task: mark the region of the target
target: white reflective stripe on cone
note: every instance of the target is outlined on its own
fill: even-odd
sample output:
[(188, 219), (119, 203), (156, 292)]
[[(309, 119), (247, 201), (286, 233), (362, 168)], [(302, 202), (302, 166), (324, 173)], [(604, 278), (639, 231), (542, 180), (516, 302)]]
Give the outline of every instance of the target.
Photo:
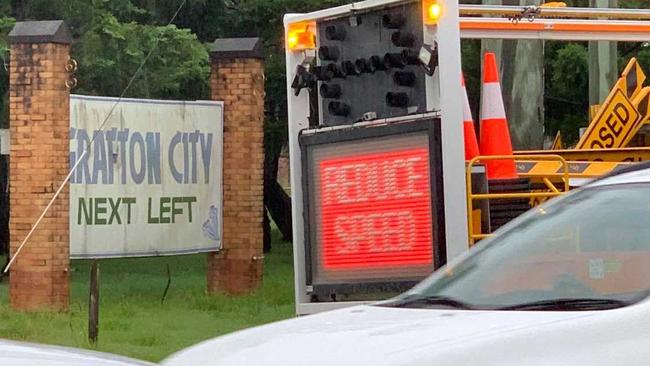
[(482, 99), (480, 115), (480, 120), (493, 119), (506, 119), (506, 118), (500, 84), (496, 82), (491, 83), (484, 83), (482, 89)]
[(467, 92), (465, 87), (462, 87), (464, 95), (463, 106), (463, 121), (466, 122), (473, 122), (473, 120), (470, 106), (469, 104)]

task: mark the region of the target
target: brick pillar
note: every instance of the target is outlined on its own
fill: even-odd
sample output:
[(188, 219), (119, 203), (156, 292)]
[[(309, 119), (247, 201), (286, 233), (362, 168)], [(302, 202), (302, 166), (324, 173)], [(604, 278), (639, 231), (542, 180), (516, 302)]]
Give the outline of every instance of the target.
[[(12, 257), (68, 172), (69, 138), (69, 91), (65, 84), (68, 77), (65, 67), (69, 59), (71, 37), (63, 21), (18, 22), (8, 37), (11, 44), (10, 67), (10, 129), (11, 133), (10, 170), (10, 247)], [(10, 305), (17, 310), (67, 310), (69, 306), (69, 198), (67, 187), (54, 204), (12, 266), (10, 276)]]
[(263, 242), (263, 165), (264, 155), (263, 144), (264, 96), (264, 66), (261, 50), (261, 42), (259, 38), (240, 38), (236, 39), (217, 39), (213, 45), (211, 54), (212, 64), (211, 80), (212, 100), (224, 101), (224, 155), (223, 162), (224, 170), (223, 187), (224, 195), (223, 210), (223, 250), (218, 253), (208, 254), (207, 288), (209, 292), (224, 292), (232, 294), (240, 294), (252, 291), (261, 284), (263, 264), (262, 258)]

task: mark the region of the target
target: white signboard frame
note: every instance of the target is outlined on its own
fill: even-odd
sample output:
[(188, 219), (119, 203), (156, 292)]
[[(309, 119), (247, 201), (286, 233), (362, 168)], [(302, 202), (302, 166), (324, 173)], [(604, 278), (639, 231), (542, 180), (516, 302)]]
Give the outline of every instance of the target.
[(70, 258), (103, 258), (175, 255), (215, 251), (222, 249), (223, 217), (223, 103), (211, 101), (178, 101), (133, 99), (123, 98), (111, 113), (118, 98), (72, 95), (70, 101), (70, 167), (82, 157), (70, 180)]
[(0, 155), (9, 155), (10, 153), (10, 136), (9, 129), (0, 129)]

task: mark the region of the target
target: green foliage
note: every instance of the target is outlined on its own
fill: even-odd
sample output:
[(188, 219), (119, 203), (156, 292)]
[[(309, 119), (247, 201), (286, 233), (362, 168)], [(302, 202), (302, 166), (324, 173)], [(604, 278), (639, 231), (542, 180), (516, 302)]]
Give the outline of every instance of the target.
[[(88, 285), (90, 261), (71, 261), (71, 304), (69, 313), (22, 313), (12, 311), (8, 304), (8, 281), (0, 283), (0, 332), (2, 338), (86, 348), (129, 356), (156, 362), (176, 351), (206, 339), (253, 326), (294, 316), (292, 258), (290, 242), (281, 242), (279, 232), (273, 230), (273, 252), (264, 257), (264, 280), (261, 288), (250, 295), (235, 297), (224, 295), (210, 295), (205, 293), (206, 258), (204, 254), (169, 257), (102, 260), (100, 264), (100, 326), (98, 346), (92, 346), (87, 340)], [(161, 297), (167, 281), (167, 265), (171, 268), (171, 285), (165, 301), (161, 305)]]
[[(286, 121), (286, 79), (283, 34), (283, 18), (286, 13), (308, 12), (352, 2), (348, 0), (276, 0), (272, 1), (258, 0), (188, 0), (183, 10), (179, 13), (176, 23), (179, 27), (185, 27), (190, 29), (204, 42), (210, 42), (219, 37), (236, 37), (259, 36), (263, 38), (265, 51), (266, 85), (266, 102), (268, 121), (282, 120)], [(134, 4), (148, 12), (154, 22), (164, 22), (170, 18), (182, 0), (133, 0)], [(269, 123), (276, 125), (275, 121)]]
[(7, 36), (10, 31), (13, 27), (15, 23), (14, 19), (10, 17), (0, 17), (0, 53), (5, 60), (9, 51), (9, 46), (7, 40)]
[[(634, 56), (638, 59), (637, 60), (646, 74), (650, 74), (650, 45), (646, 44), (641, 45), (638, 51)], [(629, 57), (626, 57), (618, 63), (621, 65), (626, 65)]]
[(585, 44), (573, 43), (547, 42), (545, 57), (547, 79), (545, 92), (546, 106), (546, 133), (551, 136), (560, 130), (566, 142), (575, 142), (578, 137), (579, 127), (587, 126), (589, 105), (588, 94), (589, 81), (588, 70), (588, 52)]
[(144, 25), (133, 22), (121, 24), (116, 17), (107, 13), (94, 21), (94, 26), (81, 37), (75, 54), (80, 64), (79, 77), (79, 92), (86, 94), (119, 95), (150, 51), (154, 47), (159, 39), (158, 46), (129, 91), (127, 95), (150, 98), (204, 99), (208, 97), (209, 60), (207, 50), (188, 29), (177, 29), (175, 25), (165, 26), (156, 26)]
[(137, 21), (148, 25), (149, 16), (147, 12), (133, 4), (132, 0), (77, 0), (73, 1), (67, 0), (30, 0), (28, 1), (16, 1), (16, 3), (22, 3), (20, 7), (14, 6), (14, 12), (16, 17), (22, 20), (33, 20), (64, 19), (73, 32), (76, 39), (92, 27), (95, 20), (107, 14), (113, 15), (123, 22)]
[[(545, 81), (545, 131), (548, 136), (554, 136), (557, 131), (561, 129), (564, 140), (568, 142), (577, 141), (579, 128), (587, 124), (588, 104), (588, 76), (587, 49), (585, 44), (565, 42), (554, 42), (550, 41), (545, 43), (545, 70), (539, 70), (544, 73)], [(474, 118), (478, 118), (479, 114), (481, 79), (481, 42), (477, 40), (463, 40), (461, 44), (462, 60), (468, 95)], [(647, 58), (650, 62), (650, 51)]]
[(624, 8), (642, 9), (646, 8), (650, 8), (650, 3), (646, 0), (619, 0), (619, 7)]
[(224, 13), (220, 19), (221, 29), (219, 33), (224, 37), (261, 36), (264, 41), (266, 60), (265, 64), (266, 82), (266, 110), (267, 116), (265, 130), (265, 147), (279, 150), (287, 139), (279, 140), (278, 136), (286, 136), (287, 122), (286, 99), (286, 73), (285, 64), (283, 18), (285, 13), (303, 13), (335, 6), (351, 2), (343, 0), (277, 0), (273, 1), (255, 0), (232, 0), (224, 2)]
[(24, 19), (64, 19), (72, 31), (74, 39), (72, 55), (80, 63), (77, 77), (80, 83), (75, 93), (115, 96), (119, 95), (150, 50), (155, 47), (158, 40), (157, 48), (138, 77), (134, 82), (127, 95), (134, 97), (172, 99), (205, 99), (209, 97), (208, 81), (209, 75), (209, 60), (207, 49), (189, 29), (180, 29), (173, 25), (163, 27), (169, 20), (157, 22), (153, 14), (133, 0), (31, 0), (22, 2), (19, 16)]

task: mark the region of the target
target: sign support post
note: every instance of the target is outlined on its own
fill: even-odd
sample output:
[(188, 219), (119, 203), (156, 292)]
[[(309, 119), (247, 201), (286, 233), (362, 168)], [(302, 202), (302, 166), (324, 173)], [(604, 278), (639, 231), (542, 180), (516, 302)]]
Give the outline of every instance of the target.
[(99, 285), (99, 259), (93, 259), (92, 261), (90, 273), (89, 300), (89, 309), (88, 332), (88, 339), (91, 344), (95, 344), (97, 343), (99, 328), (99, 298), (100, 294)]
[(439, 79), (438, 88), (444, 87), (444, 92), (440, 89), (440, 102), (442, 123), (441, 127), (442, 141), (442, 171), (444, 191), (446, 253), (448, 261), (467, 251), (469, 242), (467, 224), (465, 171), (462, 105), (460, 35), (458, 8), (458, 1), (446, 0), (443, 5), (444, 13), (437, 26), (437, 38), (439, 53)]
[(11, 133), (10, 190), (10, 228), (11, 254), (15, 255), (22, 241), (30, 234), (36, 245), (26, 246), (11, 268), (10, 283), (10, 300), (12, 308), (18, 310), (49, 310), (67, 311), (69, 307), (69, 218), (68, 187), (65, 187), (40, 227), (32, 232), (32, 226), (68, 173), (69, 157), (69, 108), (70, 92), (67, 86), (69, 75), (65, 67), (70, 58), (71, 35), (63, 21), (18, 22), (8, 36), (11, 44), (10, 67), (10, 127)]
[(264, 149), (263, 143), (264, 99), (264, 65), (262, 51), (262, 42), (260, 38), (215, 39), (210, 53), (212, 61), (211, 81), (212, 99), (224, 101), (224, 146), (223, 189), (224, 193), (223, 212), (223, 251), (208, 254), (207, 288), (209, 292), (224, 292), (232, 294), (240, 294), (250, 292), (261, 285), (263, 264), (263, 179)]

